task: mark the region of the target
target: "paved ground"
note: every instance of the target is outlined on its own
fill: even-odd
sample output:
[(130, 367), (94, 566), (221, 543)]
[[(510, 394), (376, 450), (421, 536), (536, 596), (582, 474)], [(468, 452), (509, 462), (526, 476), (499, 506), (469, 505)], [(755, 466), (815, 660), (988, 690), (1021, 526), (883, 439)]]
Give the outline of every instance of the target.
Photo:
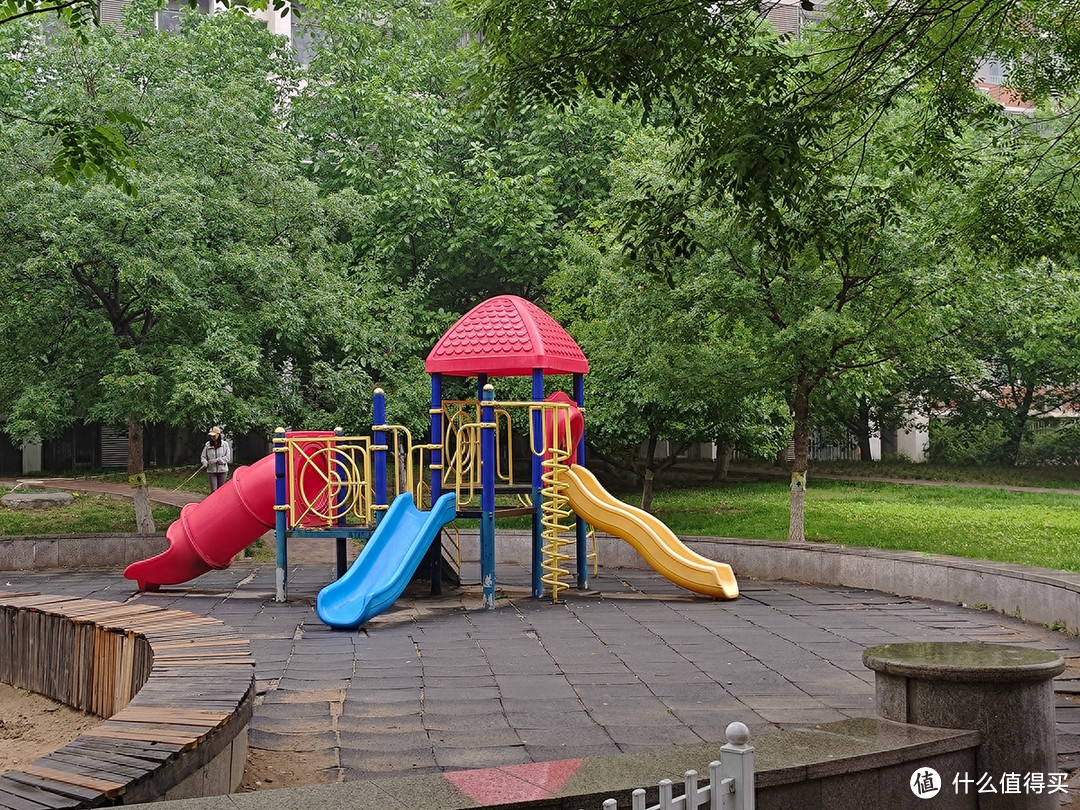
[[(125, 483), (109, 482), (87, 478), (71, 478), (57, 477), (39, 478), (25, 476), (18, 478), (8, 478), (0, 479), (0, 488), (8, 489), (18, 492), (32, 492), (39, 489), (58, 490), (109, 495), (120, 498), (131, 498), (131, 487)], [(151, 500), (156, 503), (175, 506), (182, 506), (188, 503), (200, 501), (206, 496), (178, 489), (168, 489), (157, 487), (150, 487)]]
[(114, 601), (145, 601), (219, 618), (250, 639), (257, 662), (259, 697), (249, 735), (258, 787), (297, 785), (296, 762), (323, 783), (606, 755), (668, 746), (721, 741), (727, 724), (738, 719), (756, 730), (799, 727), (873, 713), (873, 674), (860, 663), (865, 647), (890, 642), (948, 640), (1003, 642), (1059, 650), (1070, 665), (1058, 682), (1060, 768), (1069, 772), (1079, 767), (1080, 709), (1068, 697), (1080, 687), (1080, 642), (1070, 636), (996, 614), (861, 590), (790, 583), (743, 581), (741, 598), (726, 603), (690, 595), (650, 571), (601, 571), (589, 593), (570, 592), (559, 605), (529, 597), (527, 571), (511, 564), (498, 568), (501, 593), (494, 611), (480, 611), (480, 593), (467, 589), (434, 599), (422, 594), (407, 598), (357, 632), (332, 631), (320, 623), (312, 607), (317, 590), (333, 578), (330, 549), (325, 562), (300, 564), (291, 569), (289, 603), (273, 603), (273, 564), (242, 563), (204, 576), (189, 585), (141, 595), (118, 571), (34, 572), (0, 574), (2, 589), (78, 595)]
[[(314, 595), (334, 577), (331, 543), (291, 540), (290, 602), (274, 604), (274, 564), (243, 561), (184, 585), (140, 595), (119, 571), (0, 573), (0, 587), (120, 601), (145, 601), (219, 618), (250, 639), (257, 662), (258, 700), (251, 726), (248, 789), (346, 781), (599, 756), (705, 742), (719, 745), (728, 722), (743, 721), (754, 731), (800, 727), (873, 713), (873, 674), (860, 663), (865, 647), (891, 642), (953, 640), (1011, 643), (1058, 650), (1069, 664), (1057, 683), (1059, 769), (1070, 773), (1080, 768), (1080, 673), (1080, 640), (998, 614), (862, 590), (782, 582), (740, 581), (742, 597), (727, 603), (688, 594), (649, 570), (601, 570), (588, 593), (566, 592), (560, 604), (530, 598), (528, 570), (516, 565), (500, 565), (497, 610), (481, 611), (480, 591), (466, 588), (433, 599), (419, 589), (357, 632), (331, 631), (314, 614)], [(69, 488), (129, 495), (128, 487), (83, 480)], [(200, 498), (189, 493), (152, 490), (153, 500), (179, 505)]]

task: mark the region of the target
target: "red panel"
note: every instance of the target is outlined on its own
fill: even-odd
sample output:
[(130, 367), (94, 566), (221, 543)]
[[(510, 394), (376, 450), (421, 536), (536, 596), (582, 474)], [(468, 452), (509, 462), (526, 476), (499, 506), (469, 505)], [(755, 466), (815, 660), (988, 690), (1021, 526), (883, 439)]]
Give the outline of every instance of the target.
[[(299, 513), (300, 517), (295, 525), (305, 528), (327, 528), (333, 525), (333, 520), (323, 516), (335, 514), (330, 505), (330, 493), (333, 488), (334, 431), (291, 431), (285, 434), (285, 438), (297, 441), (290, 455), (292, 466), (290, 472), (289, 497), (291, 504), (290, 518)], [(305, 438), (313, 441), (304, 442)]]

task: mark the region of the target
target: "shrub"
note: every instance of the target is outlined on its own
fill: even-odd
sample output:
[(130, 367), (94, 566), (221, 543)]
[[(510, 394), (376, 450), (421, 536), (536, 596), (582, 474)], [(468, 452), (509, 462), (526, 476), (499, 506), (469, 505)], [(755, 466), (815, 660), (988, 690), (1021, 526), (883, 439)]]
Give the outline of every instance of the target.
[(1063, 421), (1058, 425), (1034, 434), (1031, 441), (1021, 445), (1019, 459), (1019, 464), (1044, 466), (1059, 465), (1080, 465), (1080, 423), (1073, 420)]
[(1004, 460), (1003, 449), (1006, 443), (1005, 433), (1000, 424), (991, 420), (969, 421), (959, 417), (945, 419), (935, 418), (930, 419), (929, 432), (929, 460), (934, 463), (968, 466), (1001, 464)]

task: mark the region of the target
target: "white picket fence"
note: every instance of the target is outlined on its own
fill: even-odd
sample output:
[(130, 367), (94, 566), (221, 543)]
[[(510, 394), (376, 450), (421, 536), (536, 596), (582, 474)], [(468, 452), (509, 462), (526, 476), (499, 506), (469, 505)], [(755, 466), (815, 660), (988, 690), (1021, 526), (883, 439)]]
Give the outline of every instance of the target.
[[(736, 722), (728, 725), (725, 731), (726, 744), (721, 747), (721, 759), (709, 764), (709, 783), (699, 787), (697, 771), (690, 770), (685, 773), (683, 795), (674, 797), (674, 783), (669, 778), (659, 781), (659, 804), (646, 808), (646, 790), (639, 788), (633, 791), (630, 810), (698, 810), (703, 807), (712, 810), (754, 810), (754, 748), (748, 744), (749, 731), (745, 724)], [(602, 805), (602, 810), (619, 810), (616, 799), (606, 799)]]

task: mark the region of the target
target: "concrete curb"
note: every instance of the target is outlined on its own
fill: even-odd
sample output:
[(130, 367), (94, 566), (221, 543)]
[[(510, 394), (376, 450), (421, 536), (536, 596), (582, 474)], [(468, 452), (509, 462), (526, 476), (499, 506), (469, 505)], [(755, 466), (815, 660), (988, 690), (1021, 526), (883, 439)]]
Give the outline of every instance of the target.
[[(720, 758), (720, 744), (655, 748), (644, 753), (584, 758), (386, 779), (367, 779), (338, 784), (132, 805), (163, 810), (294, 810), (300, 808), (371, 810), (393, 807), (420, 810), (465, 810), (482, 807), (527, 810), (575, 810), (598, 807), (605, 799), (615, 798), (621, 807), (629, 807), (634, 788), (645, 788), (647, 804), (659, 801), (657, 783), (662, 779), (673, 779), (693, 768), (708, 782), (709, 762)], [(874, 718), (862, 718), (821, 725), (811, 729), (768, 734), (749, 740), (755, 749), (755, 781), (758, 807), (798, 807), (807, 810), (892, 810), (906, 791), (914, 768), (932, 766), (943, 772), (974, 769), (974, 750), (980, 736), (974, 731), (923, 728)], [(945, 796), (940, 806), (954, 810), (975, 808), (974, 796), (951, 801)], [(676, 781), (674, 795), (682, 794), (682, 785)]]
[(1057, 570), (923, 553), (815, 544), (733, 539), (688, 539), (688, 545), (699, 553), (730, 563), (738, 576), (769, 580), (786, 580), (833, 586), (857, 587), (902, 596), (949, 602), (980, 609), (987, 609), (1075, 633), (1080, 632), (1080, 574)]
[(0, 571), (69, 569), (121, 568), (132, 562), (154, 556), (166, 550), (168, 543), (164, 533), (149, 535), (131, 533), (127, 534), (46, 536), (0, 537)]
[[(746, 539), (685, 537), (686, 546), (709, 558), (729, 563), (740, 579), (782, 580), (875, 590), (894, 595), (949, 602), (994, 611), (1080, 634), (1080, 573), (940, 555), (845, 546)], [(127, 534), (60, 537), (22, 537), (0, 538), (0, 571), (43, 570), (58, 568), (114, 568), (161, 553), (168, 546), (164, 534), (148, 535)], [(601, 567), (643, 570), (649, 567), (629, 544), (600, 532), (595, 539)], [(527, 531), (499, 531), (496, 544), (496, 564), (529, 559), (531, 536)], [(479, 548), (470, 538), (474, 533), (462, 532), (464, 548)], [(475, 566), (476, 560), (462, 557), (463, 571)], [(566, 563), (567, 571), (573, 568), (572, 559)]]

